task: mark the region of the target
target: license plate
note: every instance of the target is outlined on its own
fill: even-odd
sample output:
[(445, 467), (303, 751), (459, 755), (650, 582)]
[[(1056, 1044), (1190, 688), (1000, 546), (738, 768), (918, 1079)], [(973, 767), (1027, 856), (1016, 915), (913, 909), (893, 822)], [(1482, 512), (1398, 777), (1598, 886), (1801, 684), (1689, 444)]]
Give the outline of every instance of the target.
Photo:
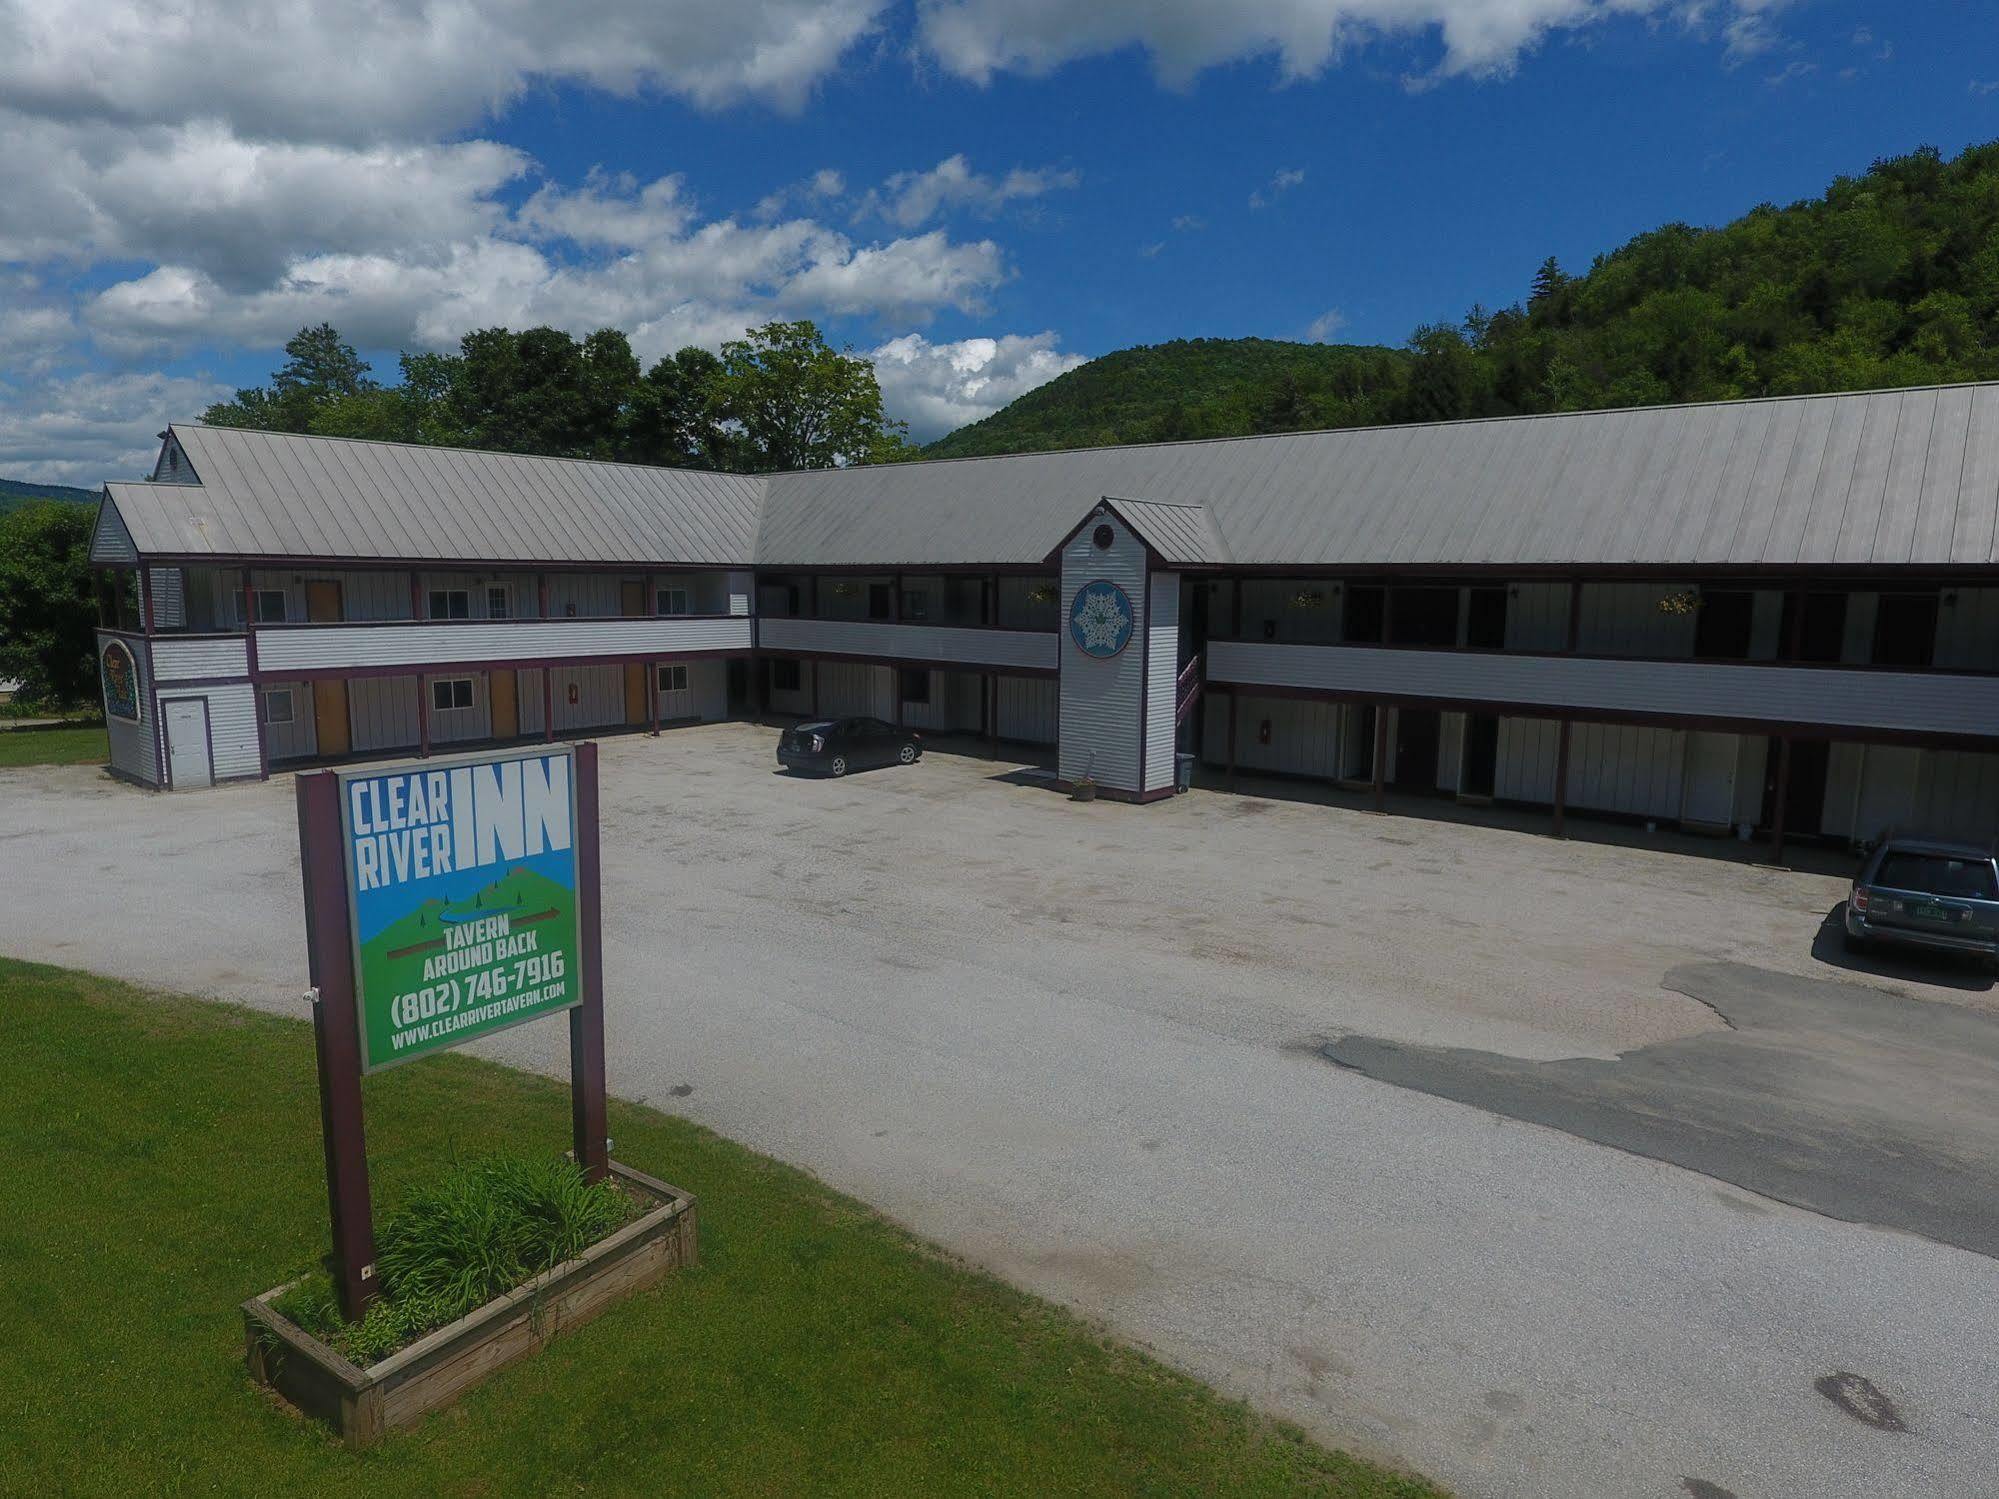
[(1949, 908), (1933, 902), (1912, 902), (1905, 907), (1909, 916), (1918, 919), (1940, 922), (1952, 920), (1955, 913)]

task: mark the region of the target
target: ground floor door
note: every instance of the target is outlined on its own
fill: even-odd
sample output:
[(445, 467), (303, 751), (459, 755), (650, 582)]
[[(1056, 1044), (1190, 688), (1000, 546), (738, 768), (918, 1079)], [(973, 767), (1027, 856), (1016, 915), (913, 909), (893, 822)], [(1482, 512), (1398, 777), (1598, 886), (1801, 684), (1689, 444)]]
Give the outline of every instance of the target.
[[(1830, 743), (1823, 740), (1792, 740), (1789, 771), (1785, 780), (1783, 812), (1786, 835), (1810, 835), (1822, 832), (1830, 761)], [(1782, 742), (1774, 737), (1768, 743), (1762, 825), (1773, 828)]]
[(624, 669), (625, 724), (638, 725), (648, 722), (650, 714), (647, 695), (646, 666), (642, 663), (628, 663)]
[(175, 790), (205, 787), (213, 784), (208, 708), (205, 698), (166, 700), (162, 705), (170, 786)]
[(518, 688), (518, 673), (512, 669), (492, 671), (489, 675), (489, 696), (491, 719), (491, 736), (497, 740), (513, 739), (519, 735)]
[(1498, 757), (1499, 721), (1496, 715), (1474, 714), (1466, 716), (1459, 791), (1466, 796), (1491, 797), (1495, 792)]
[(1439, 756), (1441, 737), (1441, 716), (1437, 710), (1404, 708), (1396, 711), (1395, 726), (1396, 733), (1390, 780), (1397, 789), (1432, 793), (1437, 789)]
[(347, 682), (336, 679), (323, 679), (311, 684), (317, 753), (321, 757), (346, 756), (351, 750), (350, 715)]

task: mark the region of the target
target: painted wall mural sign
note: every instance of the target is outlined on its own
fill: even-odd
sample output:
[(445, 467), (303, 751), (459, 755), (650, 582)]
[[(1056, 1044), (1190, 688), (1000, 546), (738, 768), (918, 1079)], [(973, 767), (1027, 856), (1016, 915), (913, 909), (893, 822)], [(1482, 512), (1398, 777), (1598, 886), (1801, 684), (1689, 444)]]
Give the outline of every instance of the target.
[(105, 643), (100, 654), (100, 665), (106, 713), (110, 716), (133, 721), (139, 720), (139, 672), (131, 649), (122, 641), (113, 638)]
[(1106, 579), (1095, 579), (1078, 588), (1069, 610), (1069, 632), (1076, 648), (1087, 656), (1100, 659), (1116, 657), (1128, 646), (1134, 629), (1135, 613), (1129, 597), (1120, 586)]
[(354, 955), (355, 994), (363, 1071), (371, 1072), (559, 1011), (580, 1003), (576, 781), (573, 751), (565, 747), (424, 764), (416, 768), (339, 772), (341, 817)]

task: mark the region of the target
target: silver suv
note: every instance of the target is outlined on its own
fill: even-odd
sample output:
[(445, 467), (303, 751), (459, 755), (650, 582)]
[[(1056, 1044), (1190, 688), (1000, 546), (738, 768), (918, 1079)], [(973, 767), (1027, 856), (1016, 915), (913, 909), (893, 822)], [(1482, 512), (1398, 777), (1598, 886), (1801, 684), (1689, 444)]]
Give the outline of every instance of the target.
[(1994, 844), (1889, 832), (1869, 855), (1852, 887), (1845, 911), (1845, 946), (1858, 953), (1878, 942), (1973, 954), (1999, 964), (1999, 851)]

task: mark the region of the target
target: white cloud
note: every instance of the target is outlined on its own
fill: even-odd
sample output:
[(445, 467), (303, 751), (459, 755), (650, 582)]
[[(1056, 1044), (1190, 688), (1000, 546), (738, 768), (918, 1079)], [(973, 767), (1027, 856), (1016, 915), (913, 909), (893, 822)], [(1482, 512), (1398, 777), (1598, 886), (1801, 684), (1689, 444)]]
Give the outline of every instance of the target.
[(1433, 0), (1263, 0), (1227, 5), (1213, 0), (1096, 0), (1088, 5), (1051, 0), (919, 0), (919, 30), (924, 45), (947, 69), (982, 84), (1001, 72), (1047, 73), (1071, 61), (1137, 47), (1150, 54), (1157, 74), (1170, 86), (1185, 86), (1204, 68), (1251, 58), (1273, 56), (1287, 81), (1315, 77), (1355, 47), (1377, 39), (1435, 35), (1443, 53), (1437, 70), (1444, 76), (1503, 75), (1551, 33), (1589, 26), (1616, 15), (1667, 17), (1698, 23), (1711, 11), (1756, 23), (1747, 30), (1768, 34), (1766, 17), (1786, 0)]
[(0, 381), (0, 474), (35, 481), (92, 487), (108, 479), (142, 478), (158, 451), (157, 433), (167, 419), (185, 416), (229, 395), (229, 389), (207, 378), (128, 374), (92, 374), (42, 381)]
[(1333, 307), (1312, 320), (1306, 331), (1307, 340), (1316, 343), (1330, 342), (1348, 326), (1349, 319), (1342, 310)]
[(1971, 82), (1969, 90), (1972, 95), (1981, 97), (1999, 93), (1999, 80), (1981, 81), (1975, 80)]
[(1304, 182), (1306, 175), (1305, 170), (1288, 168), (1277, 171), (1265, 186), (1254, 191), (1249, 195), (1248, 206), (1252, 209), (1261, 209), (1268, 206), (1285, 193)]
[(1171, 221), (1171, 227), (1177, 232), (1197, 232), (1206, 228), (1206, 220), (1194, 214), (1183, 214), (1174, 217)]
[(854, 210), (856, 220), (875, 216), (902, 228), (915, 228), (943, 213), (966, 209), (991, 217), (1008, 203), (1035, 199), (1055, 190), (1072, 189), (1080, 184), (1080, 174), (1073, 170), (1016, 167), (999, 178), (974, 172), (964, 154), (954, 154), (927, 171), (906, 171), (891, 175), (880, 188), (868, 190)]
[(0, 96), (19, 112), (55, 119), (177, 125), (218, 118), (260, 138), (362, 141), (457, 129), (495, 115), (538, 82), (572, 82), (624, 95), (663, 91), (708, 108), (752, 98), (783, 108), (797, 108), (876, 22), (886, 0), (583, 0), (558, 5), (539, 0), (402, 0), (398, 3), (344, 4), (309, 0), (10, 0), (0, 11)]
[(1085, 356), (1059, 352), (1057, 334), (1047, 331), (1032, 335), (1011, 335), (935, 343), (916, 333), (890, 340), (870, 352), (889, 413), (910, 423), (912, 439), (930, 441), (957, 427), (993, 414), (1020, 395), (1086, 362)]

